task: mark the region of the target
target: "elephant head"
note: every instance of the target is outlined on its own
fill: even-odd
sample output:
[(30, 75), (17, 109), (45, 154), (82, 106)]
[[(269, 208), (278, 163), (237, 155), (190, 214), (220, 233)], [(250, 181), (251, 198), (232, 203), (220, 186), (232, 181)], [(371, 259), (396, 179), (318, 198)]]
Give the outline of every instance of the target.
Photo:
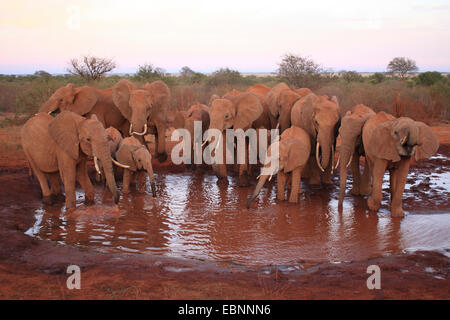
[(317, 164), (321, 171), (325, 171), (330, 162), (330, 157), (334, 163), (334, 151), (336, 139), (340, 125), (339, 105), (336, 97), (334, 95), (330, 100), (325, 96), (317, 96), (314, 94), (310, 94), (297, 101), (292, 109), (291, 116), (292, 124), (304, 128), (316, 143), (315, 148), (315, 155)]
[(360, 103), (359, 105), (355, 106), (352, 111), (348, 111), (341, 121), (341, 125), (339, 129), (339, 133), (341, 137), (341, 142), (338, 162), (341, 162), (340, 173), (340, 192), (339, 203), (342, 203), (346, 187), (347, 173), (347, 169), (351, 162), (355, 148), (359, 145), (362, 149), (362, 129), (366, 121), (376, 113), (370, 108)]
[(123, 139), (116, 153), (116, 159), (119, 166), (125, 167), (129, 170), (134, 172), (138, 170), (146, 170), (151, 184), (151, 188), (153, 197), (156, 197), (156, 190), (152, 165), (152, 157), (150, 153), (146, 147), (140, 144), (140, 143), (136, 138), (132, 137), (128, 137)]
[(370, 146), (374, 155), (379, 158), (395, 162), (400, 161), (401, 157), (410, 157), (414, 154), (416, 160), (424, 159), (433, 155), (439, 149), (439, 143), (437, 138), (429, 126), (422, 122), (416, 121), (406, 117), (402, 117), (397, 119), (385, 122), (377, 126), (374, 130), (369, 141)]
[(130, 135), (144, 136), (147, 132), (147, 125), (148, 119), (152, 112), (153, 102), (153, 98), (150, 92), (146, 89), (138, 88), (128, 80), (122, 78), (112, 89), (112, 96), (114, 104), (116, 105), (122, 114), (130, 123), (130, 127), (129, 131)]
[(120, 144), (123, 139), (121, 134), (117, 129), (113, 127), (110, 127), (106, 129), (106, 133), (107, 133), (111, 156), (114, 157), (117, 150)]
[(69, 83), (69, 84), (56, 90), (53, 94), (41, 107), (39, 111), (40, 112), (50, 113), (55, 111), (58, 109), (61, 111), (71, 111), (81, 115), (88, 114), (97, 102), (98, 96), (96, 89), (88, 86), (84, 86), (79, 88), (75, 88), (73, 84)]
[[(284, 131), (280, 137), (279, 141), (276, 141), (269, 146), (267, 154), (268, 160), (262, 170), (256, 187), (253, 193), (249, 198), (247, 202), (247, 208), (249, 208), (251, 203), (258, 195), (262, 187), (268, 179), (270, 180), (273, 174), (275, 174), (280, 170), (287, 174), (296, 168), (305, 166), (309, 158), (311, 149), (309, 136), (303, 129), (293, 126), (292, 127)], [(274, 151), (278, 147), (278, 152)], [(278, 155), (278, 159), (273, 158)]]
[[(209, 129), (216, 129), (222, 132), (227, 129), (240, 129), (245, 130), (251, 127), (253, 122), (263, 113), (263, 107), (257, 96), (251, 93), (243, 93), (228, 99), (215, 99), (212, 103), (212, 105), (209, 111), (210, 121)], [(223, 176), (218, 172), (224, 172), (224, 164), (221, 164), (220, 167), (213, 165), (215, 172), (219, 176)], [(206, 140), (210, 140), (211, 132), (207, 131), (209, 134), (206, 138)]]
[(107, 185), (114, 198), (116, 204), (119, 200), (119, 195), (113, 173), (112, 162), (107, 134), (103, 126), (94, 114), (89, 120), (75, 113), (67, 111), (62, 111), (49, 125), (49, 133), (59, 147), (71, 158), (76, 161), (80, 158), (80, 151), (87, 156), (93, 157), (98, 169), (98, 164), (97, 159), (102, 162)]

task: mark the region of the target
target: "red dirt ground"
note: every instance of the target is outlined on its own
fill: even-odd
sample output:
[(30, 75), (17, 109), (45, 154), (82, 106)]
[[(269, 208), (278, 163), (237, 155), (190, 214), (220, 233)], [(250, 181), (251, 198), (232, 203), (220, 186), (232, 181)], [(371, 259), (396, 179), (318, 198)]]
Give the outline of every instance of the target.
[[(225, 264), (160, 256), (107, 253), (88, 251), (69, 246), (61, 246), (51, 241), (45, 241), (27, 236), (23, 232), (34, 224), (34, 217), (21, 210), (5, 210), (0, 204), (0, 299), (449, 299), (450, 258), (436, 252), (420, 252), (399, 254), (362, 261), (338, 264), (321, 264), (302, 271), (282, 272), (277, 269), (255, 269)], [(20, 191), (26, 188), (35, 193), (39, 193), (39, 185), (29, 183), (26, 162), (20, 149), (8, 145), (0, 152), (0, 203), (20, 201)], [(71, 263), (81, 266), (81, 290), (70, 290), (66, 288), (66, 269)], [(373, 264), (379, 265), (382, 271), (381, 290), (368, 290), (366, 284), (367, 277), (366, 268)], [(433, 127), (443, 146), (450, 144), (450, 126)], [(0, 134), (0, 143), (14, 144), (18, 131), (1, 129)], [(433, 267), (433, 272), (425, 272), (428, 267)]]

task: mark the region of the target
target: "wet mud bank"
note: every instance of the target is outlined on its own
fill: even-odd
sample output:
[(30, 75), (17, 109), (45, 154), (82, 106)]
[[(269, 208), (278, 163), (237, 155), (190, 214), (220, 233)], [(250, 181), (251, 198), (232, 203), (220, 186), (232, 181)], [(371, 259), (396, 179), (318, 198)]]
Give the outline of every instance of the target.
[[(78, 208), (73, 213), (66, 213), (62, 203), (51, 206), (42, 206), (39, 187), (35, 179), (29, 180), (27, 168), (18, 166), (0, 167), (0, 299), (13, 299), (251, 299), (448, 299), (450, 284), (449, 204), (447, 199), (450, 192), (449, 165), (450, 147), (443, 145), (435, 157), (424, 163), (413, 163), (404, 196), (404, 206), (407, 216), (401, 220), (389, 218), (387, 190), (379, 214), (367, 213), (364, 199), (346, 196), (343, 213), (337, 212), (337, 186), (324, 190), (305, 189), (298, 205), (275, 201), (276, 185), (267, 185), (250, 209), (245, 209), (245, 202), (253, 187), (238, 189), (232, 176), (228, 185), (219, 184), (209, 170), (192, 171), (166, 163), (156, 167), (159, 199), (152, 199), (151, 195), (134, 193), (121, 199), (118, 213), (113, 213), (111, 196), (96, 185), (96, 204), (88, 207), (83, 205), (83, 195), (79, 193)], [(81, 290), (66, 289), (67, 267), (73, 264), (81, 267)], [(367, 285), (367, 266), (376, 264), (381, 268), (381, 290), (368, 290)]]

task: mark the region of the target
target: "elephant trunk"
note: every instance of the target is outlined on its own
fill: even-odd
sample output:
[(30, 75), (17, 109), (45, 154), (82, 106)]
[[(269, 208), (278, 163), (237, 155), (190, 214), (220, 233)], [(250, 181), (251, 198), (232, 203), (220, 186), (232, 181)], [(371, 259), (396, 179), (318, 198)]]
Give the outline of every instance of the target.
[(43, 112), (49, 114), (53, 112), (58, 108), (58, 104), (56, 99), (52, 97), (50, 97), (41, 107), (39, 110), (39, 112)]
[(112, 194), (114, 199), (114, 203), (117, 204), (119, 200), (120, 195), (118, 191), (114, 177), (112, 160), (110, 154), (109, 146), (105, 139), (104, 143), (99, 144), (93, 148), (94, 153), (94, 157), (98, 158), (101, 161), (106, 180), (106, 185), (107, 183), (108, 188)]
[(319, 167), (324, 172), (329, 163), (331, 155), (331, 150), (334, 138), (333, 130), (329, 129), (330, 130), (325, 130), (319, 131), (317, 139), (316, 152), (316, 160)]
[[(212, 142), (215, 149), (214, 154), (217, 158), (217, 152), (223, 151), (225, 147), (225, 141), (221, 141), (223, 140), (223, 130), (224, 125), (223, 121), (216, 120), (212, 120), (214, 121), (211, 121), (209, 129), (214, 129), (218, 130), (222, 133), (219, 137), (217, 143), (216, 141)], [(219, 164), (214, 164), (212, 165), (214, 173), (215, 173), (217, 177), (221, 178), (225, 178), (224, 172), (226, 172), (225, 163), (225, 159), (223, 159), (223, 163)], [(210, 139), (212, 135), (213, 134), (209, 130), (207, 138)]]
[(154, 174), (151, 162), (151, 160), (149, 160), (147, 165), (146, 166), (146, 170), (150, 181), (152, 193), (152, 196), (154, 197), (158, 196), (156, 194), (156, 187), (155, 183)]
[(339, 154), (341, 166), (340, 167), (340, 189), (338, 207), (342, 207), (343, 200), (345, 193), (347, 180), (348, 168), (352, 159), (352, 156), (354, 152), (355, 146), (355, 142), (347, 142), (346, 144), (344, 138), (342, 138), (343, 143), (340, 147), (340, 154)]
[(261, 175), (253, 193), (249, 198), (247, 201), (247, 209), (249, 209), (252, 201), (258, 196), (262, 187), (265, 183), (269, 177), (269, 175)]

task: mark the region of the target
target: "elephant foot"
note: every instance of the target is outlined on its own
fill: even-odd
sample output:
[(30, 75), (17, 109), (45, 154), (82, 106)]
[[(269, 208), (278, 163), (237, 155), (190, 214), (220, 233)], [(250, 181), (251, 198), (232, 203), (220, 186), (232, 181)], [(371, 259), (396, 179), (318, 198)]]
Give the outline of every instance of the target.
[(371, 190), (368, 188), (361, 188), (359, 192), (359, 195), (363, 196), (367, 196), (371, 194)]
[(228, 185), (228, 181), (227, 177), (219, 177), (218, 175), (217, 179), (218, 177), (217, 184), (220, 185), (226, 185), (224, 186)]
[(380, 202), (373, 199), (373, 197), (369, 197), (367, 200), (367, 205), (368, 203), (369, 210), (376, 212), (379, 210), (380, 206)]
[(130, 189), (128, 188), (123, 188), (122, 191), (123, 194), (129, 194), (130, 193)]
[(405, 216), (404, 211), (401, 207), (396, 207), (398, 208), (391, 208), (391, 217), (396, 217), (403, 218)]
[(160, 163), (162, 163), (166, 161), (168, 157), (167, 153), (165, 152), (161, 153), (157, 153), (156, 156), (156, 157)]
[(95, 204), (94, 199), (86, 198), (85, 199), (84, 203), (86, 206), (90, 206)]
[(293, 194), (292, 191), (288, 201), (290, 203), (298, 203), (298, 194)]
[(43, 196), (43, 200), (42, 200), (44, 204), (49, 205), (51, 205), (53, 203), (51, 194), (50, 196)]
[(309, 182), (310, 185), (319, 186), (321, 185), (320, 179), (317, 179), (311, 178), (310, 177)]
[(351, 190), (351, 194), (354, 196), (359, 196), (360, 194), (360, 193), (359, 189), (355, 188), (352, 188)]
[(61, 202), (65, 200), (65, 198), (63, 194), (52, 194), (51, 197), (52, 201), (55, 202)]
[(240, 177), (239, 175), (238, 186), (241, 187), (246, 187), (250, 185), (249, 180), (247, 175), (241, 175)]

